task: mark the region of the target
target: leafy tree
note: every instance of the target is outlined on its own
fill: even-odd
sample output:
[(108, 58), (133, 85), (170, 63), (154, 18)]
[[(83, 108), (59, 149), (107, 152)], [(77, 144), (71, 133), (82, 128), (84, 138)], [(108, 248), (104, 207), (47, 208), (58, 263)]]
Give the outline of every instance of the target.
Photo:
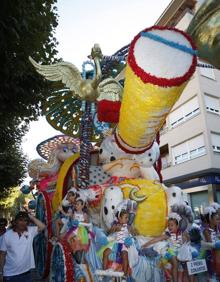
[(20, 147), (22, 138), (27, 131), (29, 122), (37, 119), (40, 113), (41, 104), (44, 100), (50, 90), (50, 84), (42, 79), (35, 71), (28, 59), (30, 55), (37, 61), (44, 63), (53, 63), (56, 59), (57, 49), (56, 51), (57, 42), (54, 36), (54, 32), (58, 22), (58, 17), (55, 5), (58, 0), (2, 0), (0, 12), (0, 59), (1, 63), (0, 72), (1, 81), (0, 88), (0, 192), (21, 182), (25, 171), (26, 162)]
[(7, 219), (14, 218), (14, 217), (20, 209), (27, 201), (29, 198), (29, 200), (34, 199), (31, 193), (27, 195), (22, 194), (20, 191), (19, 187), (14, 187), (10, 189), (10, 195), (2, 195), (1, 199), (0, 200), (0, 217), (6, 217)]

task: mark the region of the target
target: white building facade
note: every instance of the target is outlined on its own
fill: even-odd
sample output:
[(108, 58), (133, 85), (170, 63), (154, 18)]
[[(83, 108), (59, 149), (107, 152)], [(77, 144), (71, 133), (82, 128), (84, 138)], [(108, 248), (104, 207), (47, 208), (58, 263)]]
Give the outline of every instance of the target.
[[(162, 171), (163, 179), (166, 185), (176, 185), (182, 188), (187, 194), (187, 198), (195, 212), (199, 212), (209, 203), (213, 201), (220, 201), (220, 71), (216, 69), (197, 67), (196, 71), (186, 87), (180, 98), (174, 106), (168, 117), (161, 133), (160, 146), (162, 162)], [(195, 11), (201, 3), (191, 0), (173, 0), (155, 24), (157, 25), (175, 26), (180, 29), (185, 30), (190, 22)], [(198, 61), (202, 64), (206, 62)]]

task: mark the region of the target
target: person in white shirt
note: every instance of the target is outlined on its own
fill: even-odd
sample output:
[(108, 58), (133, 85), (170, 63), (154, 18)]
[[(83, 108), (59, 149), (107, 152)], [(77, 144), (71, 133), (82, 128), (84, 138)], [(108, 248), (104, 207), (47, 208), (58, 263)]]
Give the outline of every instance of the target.
[[(0, 247), (0, 282), (31, 282), (31, 275), (30, 270), (35, 268), (33, 249), (33, 240), (36, 235), (41, 231), (45, 229), (46, 225), (31, 215), (26, 212), (21, 211), (15, 216), (14, 226), (3, 235), (2, 241)], [(30, 219), (37, 226), (29, 226)]]

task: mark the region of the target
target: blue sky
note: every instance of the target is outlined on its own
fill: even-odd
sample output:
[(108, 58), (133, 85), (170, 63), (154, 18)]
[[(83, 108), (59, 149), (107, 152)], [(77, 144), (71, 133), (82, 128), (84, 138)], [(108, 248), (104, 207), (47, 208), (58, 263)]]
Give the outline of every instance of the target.
[[(58, 0), (58, 4), (59, 24), (56, 31), (56, 36), (59, 43), (58, 47), (59, 55), (65, 61), (73, 63), (81, 70), (81, 65), (87, 58), (94, 43), (99, 43), (104, 55), (110, 55), (125, 45), (129, 43), (138, 32), (145, 28), (153, 25), (171, 1), (169, 0), (106, 0)], [(23, 147), (24, 152), (28, 155), (29, 159), (39, 158), (35, 148), (41, 142), (51, 137), (60, 133), (52, 128), (42, 116), (37, 122), (32, 122), (30, 126), (30, 130), (24, 138)]]

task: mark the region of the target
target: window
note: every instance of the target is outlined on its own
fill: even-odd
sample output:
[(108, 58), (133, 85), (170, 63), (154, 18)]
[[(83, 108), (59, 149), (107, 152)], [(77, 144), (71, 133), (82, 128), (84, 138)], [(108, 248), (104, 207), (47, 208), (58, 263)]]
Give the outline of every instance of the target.
[(188, 149), (186, 141), (185, 143), (180, 144), (172, 148), (173, 160), (173, 164), (177, 164), (185, 161), (189, 159), (188, 156)]
[(187, 102), (177, 109), (170, 113), (172, 114), (169, 115), (169, 119), (171, 127), (173, 128), (179, 124), (184, 122), (194, 116), (198, 114), (200, 110), (199, 107), (198, 99), (199, 98), (195, 97), (194, 98)]
[[(201, 67), (199, 68), (200, 70), (200, 74), (205, 77), (215, 80), (215, 76), (214, 69), (210, 68)], [(200, 61), (198, 62), (201, 64), (207, 64), (207, 63)]]
[(209, 203), (208, 198), (208, 191), (200, 191), (202, 192), (198, 192), (192, 193), (190, 194), (191, 206), (195, 214), (198, 215), (202, 213), (204, 209), (208, 204)]
[(171, 161), (169, 159), (169, 149), (168, 144), (166, 144), (160, 147), (160, 153), (162, 164), (162, 169), (163, 169), (167, 168), (171, 166)]
[(176, 126), (180, 123), (183, 122), (183, 114), (181, 106), (180, 108), (179, 108), (172, 112), (171, 113), (169, 117), (171, 127), (175, 127)]
[(189, 151), (190, 159), (196, 158), (200, 156), (205, 154), (205, 148), (203, 135), (200, 135), (196, 137), (191, 139), (188, 141), (188, 145)]
[(195, 137), (172, 148), (173, 162), (174, 165), (177, 164), (196, 158), (205, 154), (206, 152), (205, 147), (203, 134), (200, 135)]
[(220, 153), (220, 134), (216, 133), (211, 133), (211, 138), (213, 151), (219, 153)]
[(219, 204), (220, 200), (220, 191), (217, 190), (216, 193), (217, 191), (216, 195), (217, 193), (217, 201)]
[(216, 97), (210, 96), (206, 94), (204, 95), (205, 101), (205, 103), (207, 111), (217, 114), (219, 114), (220, 112), (220, 108), (219, 99)]
[(186, 120), (192, 116), (193, 116), (199, 112), (199, 106), (198, 99), (199, 98), (195, 97), (183, 105), (183, 109), (185, 116), (185, 120)]

